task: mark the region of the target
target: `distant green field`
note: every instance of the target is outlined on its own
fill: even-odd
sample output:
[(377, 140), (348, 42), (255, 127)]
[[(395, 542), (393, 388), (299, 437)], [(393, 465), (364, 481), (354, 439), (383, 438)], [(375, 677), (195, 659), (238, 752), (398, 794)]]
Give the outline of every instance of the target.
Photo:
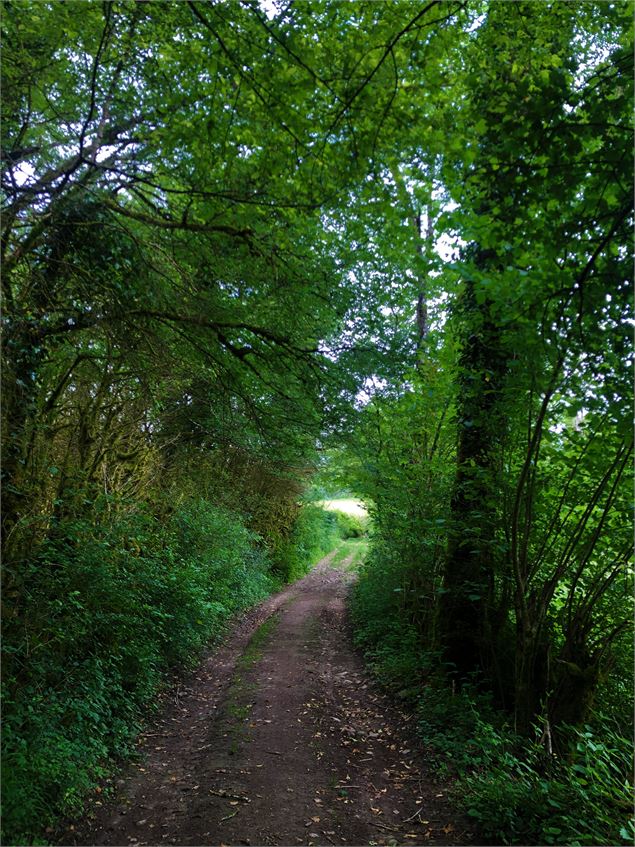
[(352, 498), (340, 498), (331, 500), (324, 500), (319, 504), (324, 508), (328, 510), (335, 510), (344, 512), (359, 517), (367, 517), (368, 512), (362, 501)]

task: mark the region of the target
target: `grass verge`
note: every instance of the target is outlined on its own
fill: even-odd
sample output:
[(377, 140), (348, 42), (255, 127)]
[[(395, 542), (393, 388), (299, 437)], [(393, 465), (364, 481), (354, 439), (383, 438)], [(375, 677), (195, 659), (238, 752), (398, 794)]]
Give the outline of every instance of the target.
[(369, 541), (365, 538), (350, 538), (341, 542), (330, 562), (331, 566), (341, 569), (348, 572), (357, 572), (365, 559), (369, 546)]
[(237, 754), (240, 744), (246, 739), (248, 718), (253, 707), (253, 695), (258, 687), (248, 679), (249, 673), (262, 657), (264, 648), (274, 633), (279, 621), (279, 613), (274, 613), (261, 624), (254, 633), (236, 664), (236, 669), (230, 685), (224, 709), (227, 733), (230, 745), (229, 750), (232, 755)]

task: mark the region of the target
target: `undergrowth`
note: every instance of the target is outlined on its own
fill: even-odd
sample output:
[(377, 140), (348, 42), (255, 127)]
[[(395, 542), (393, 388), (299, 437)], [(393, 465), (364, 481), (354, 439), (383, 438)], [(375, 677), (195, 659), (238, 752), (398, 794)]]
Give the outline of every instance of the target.
[(368, 519), (364, 517), (356, 515), (336, 509), (331, 509), (326, 513), (334, 516), (337, 530), (340, 537), (344, 539), (358, 539), (363, 537), (367, 534), (368, 526)]
[(629, 815), (632, 809), (631, 743), (612, 730), (598, 715), (596, 724), (578, 728), (566, 726), (559, 727), (557, 752), (549, 752), (543, 726), (535, 726), (533, 738), (522, 737), (515, 733), (506, 721), (506, 715), (493, 707), (490, 700), (475, 687), (466, 687), (459, 693), (453, 693), (434, 679), (418, 697), (416, 708), (421, 739), (434, 758), (438, 773), (455, 778), (454, 797), (475, 822), (482, 842), (490, 844), (557, 845), (587, 845), (632, 843), (634, 831)]
[(352, 596), (351, 609), (357, 645), (362, 647), (373, 670), (382, 683), (403, 697), (415, 697), (420, 689), (420, 682), (429, 670), (434, 657), (420, 649), (420, 637), (414, 624), (404, 613), (403, 571), (400, 558), (374, 540), (370, 553), (360, 571), (359, 578)]
[(632, 743), (600, 715), (595, 715), (592, 724), (582, 728), (560, 727), (555, 752), (546, 751), (544, 727), (536, 727), (534, 737), (521, 737), (509, 726), (509, 716), (496, 708), (475, 684), (453, 692), (440, 669), (439, 655), (425, 651), (415, 625), (404, 618), (404, 602), (401, 589), (403, 574), (399, 559), (376, 547), (363, 567), (352, 600), (351, 610), (358, 644), (364, 649), (369, 665), (382, 684), (404, 700), (417, 715), (419, 736), (439, 777), (451, 780), (451, 794), (458, 807), (470, 815), (476, 824), (479, 843), (519, 845), (588, 845), (632, 843), (635, 832), (632, 817)]

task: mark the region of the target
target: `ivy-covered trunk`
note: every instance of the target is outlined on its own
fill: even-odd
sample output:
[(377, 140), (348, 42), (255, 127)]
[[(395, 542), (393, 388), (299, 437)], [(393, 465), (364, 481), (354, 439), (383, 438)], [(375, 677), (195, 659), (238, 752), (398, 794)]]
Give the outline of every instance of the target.
[[(496, 575), (500, 553), (500, 447), (505, 435), (506, 427), (502, 405), (502, 392), (507, 370), (507, 356), (503, 348), (500, 331), (490, 317), (488, 300), (477, 303), (473, 280), (468, 278), (457, 308), (462, 348), (459, 367), (457, 406), (458, 441), (456, 478), (451, 500), (451, 529), (447, 551), (441, 619), (445, 657), (460, 680), (473, 673), (496, 674), (496, 646), (500, 617), (496, 612)], [(476, 248), (473, 266), (480, 271), (496, 262), (494, 254)]]

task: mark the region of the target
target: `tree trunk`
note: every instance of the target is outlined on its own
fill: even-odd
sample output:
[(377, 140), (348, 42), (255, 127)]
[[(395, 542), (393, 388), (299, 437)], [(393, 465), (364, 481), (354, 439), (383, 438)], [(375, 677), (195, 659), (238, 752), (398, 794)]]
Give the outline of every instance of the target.
[[(457, 402), (458, 443), (457, 450), (457, 472), (451, 503), (452, 524), (447, 553), (441, 614), (442, 636), (446, 658), (459, 680), (473, 673), (492, 674), (495, 663), (496, 621), (499, 617), (494, 615), (495, 576), (498, 557), (496, 550), (500, 510), (499, 497), (499, 448), (506, 429), (505, 420), (501, 407), (501, 394), (507, 370), (507, 356), (502, 346), (499, 330), (489, 316), (489, 302), (477, 303), (473, 282), (467, 279), (458, 309), (462, 324), (463, 344)], [(474, 262), (479, 270), (493, 263), (494, 257), (485, 251), (477, 250)]]

